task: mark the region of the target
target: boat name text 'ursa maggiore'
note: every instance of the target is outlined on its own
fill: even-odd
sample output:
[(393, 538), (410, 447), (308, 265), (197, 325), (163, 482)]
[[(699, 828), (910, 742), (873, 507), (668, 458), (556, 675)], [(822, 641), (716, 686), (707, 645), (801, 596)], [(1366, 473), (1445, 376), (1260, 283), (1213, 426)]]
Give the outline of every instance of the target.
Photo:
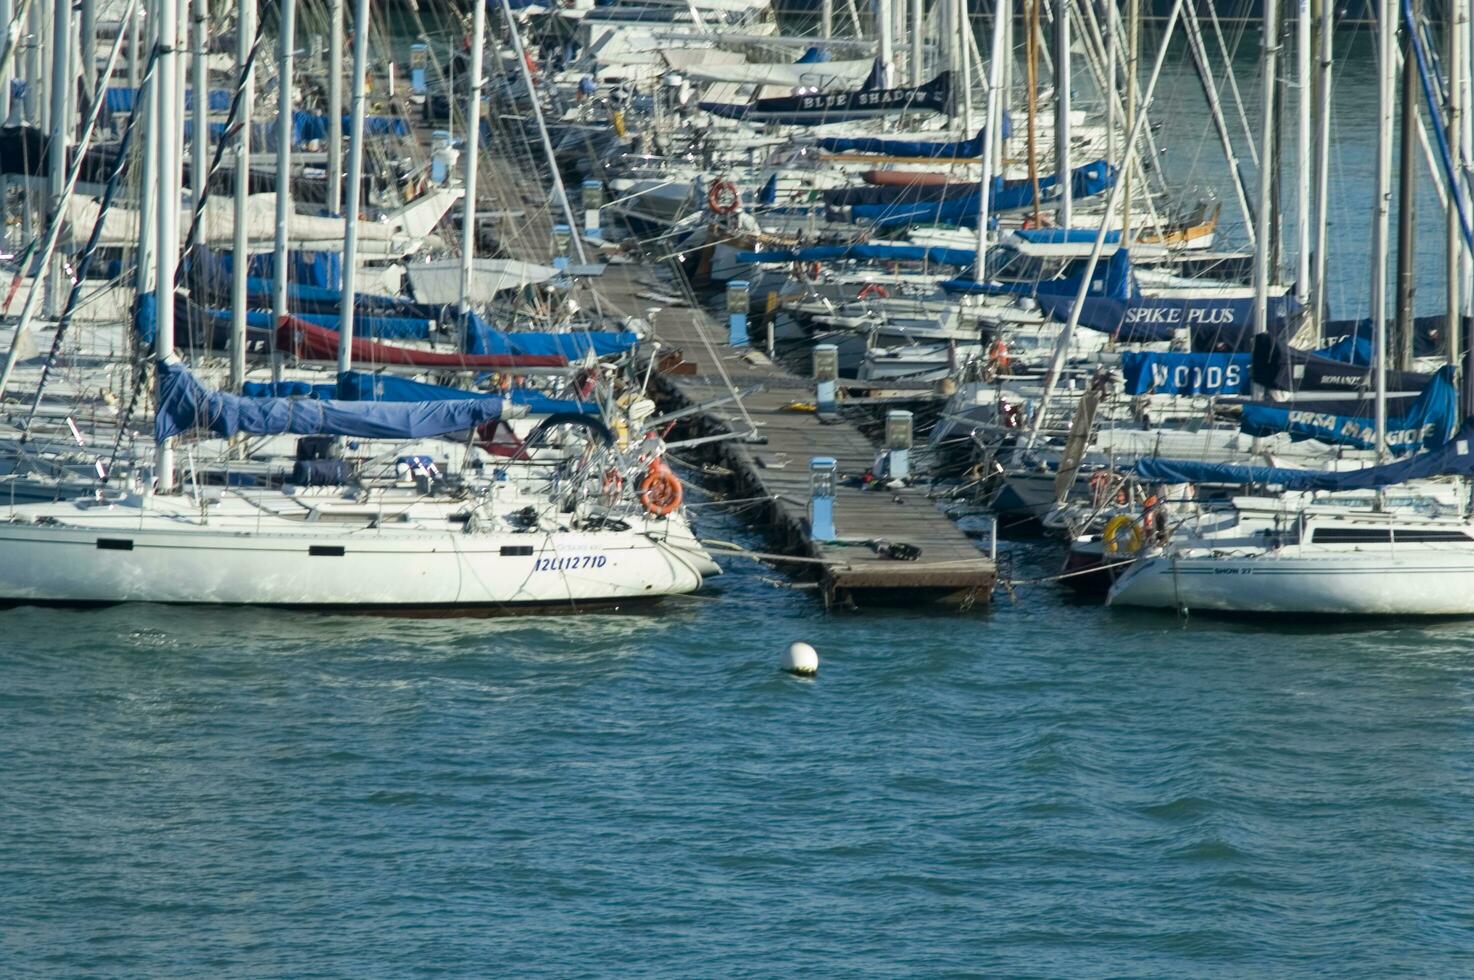
[[(1371, 446), (1375, 439), (1375, 428), (1364, 420), (1331, 414), (1292, 410), (1287, 414), (1292, 428), (1301, 427), (1337, 432), (1342, 436)], [(1430, 422), (1410, 428), (1386, 431), (1386, 439), (1389, 446), (1421, 446), (1438, 433), (1439, 424)]]

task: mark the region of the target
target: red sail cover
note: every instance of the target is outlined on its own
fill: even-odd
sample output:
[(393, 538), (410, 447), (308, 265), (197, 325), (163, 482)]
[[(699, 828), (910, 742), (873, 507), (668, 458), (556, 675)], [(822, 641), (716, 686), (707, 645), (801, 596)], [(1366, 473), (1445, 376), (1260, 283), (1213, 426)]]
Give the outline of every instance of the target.
[[(945, 172), (931, 171), (903, 171), (882, 169), (863, 172), (861, 176), (865, 182), (874, 186), (936, 186), (950, 183), (953, 178)], [(966, 185), (970, 192), (976, 193), (977, 184)]]
[[(469, 355), (458, 353), (443, 353), (401, 347), (355, 337), (352, 342), (352, 354), (355, 365), (390, 364), (432, 368), (462, 368), (496, 370), (541, 367), (565, 367), (569, 362), (560, 355)], [(281, 319), (277, 329), (278, 349), (300, 359), (330, 361), (337, 359), (339, 347), (339, 333), (287, 316)]]

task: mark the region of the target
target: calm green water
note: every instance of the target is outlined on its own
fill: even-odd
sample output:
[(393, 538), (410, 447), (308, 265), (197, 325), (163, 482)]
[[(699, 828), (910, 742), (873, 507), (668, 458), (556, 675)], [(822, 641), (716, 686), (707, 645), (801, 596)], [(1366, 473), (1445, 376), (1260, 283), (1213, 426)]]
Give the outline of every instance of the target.
[[(704, 597), (670, 601), (654, 615), (427, 622), (134, 607), (79, 614), (24, 608), (0, 613), (0, 974), (9, 976), (810, 975), (1460, 976), (1474, 970), (1474, 624), (1256, 623), (1108, 612), (1036, 586), (962, 619), (905, 612), (825, 616), (809, 594), (771, 585), (771, 573), (735, 561)], [(1361, 290), (1367, 130), (1344, 120), (1341, 159), (1345, 295)], [(824, 661), (814, 682), (778, 674), (776, 656), (794, 638), (813, 642)], [(1019, 579), (1054, 571), (1060, 554), (1050, 543), (1018, 542), (1004, 552)], [(1188, 154), (1198, 118), (1183, 110), (1163, 137), (1171, 153)], [(701, 533), (757, 542), (737, 520), (706, 509)]]

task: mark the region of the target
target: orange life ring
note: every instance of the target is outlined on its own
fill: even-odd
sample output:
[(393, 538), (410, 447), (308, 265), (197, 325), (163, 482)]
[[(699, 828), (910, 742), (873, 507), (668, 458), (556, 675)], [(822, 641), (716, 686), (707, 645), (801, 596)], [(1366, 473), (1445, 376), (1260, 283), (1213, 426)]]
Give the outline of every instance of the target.
[(624, 483), (623, 477), (617, 468), (611, 466), (605, 472), (601, 480), (601, 500), (607, 505), (617, 501), (623, 489)]
[(889, 294), (887, 289), (882, 285), (874, 282), (866, 284), (859, 292), (858, 299), (865, 300), (873, 297), (884, 298), (888, 298)]
[(993, 341), (989, 348), (987, 356), (991, 365), (999, 370), (1007, 369), (1010, 363), (1005, 342), (1000, 338)]
[(657, 461), (651, 465), (640, 485), (638, 495), (643, 508), (653, 516), (664, 517), (674, 512), (680, 507), (683, 497), (683, 488), (677, 476), (665, 465)]
[(724, 215), (735, 212), (740, 204), (740, 194), (736, 185), (730, 180), (722, 179), (713, 183), (708, 191), (707, 202), (710, 210), (715, 214)]

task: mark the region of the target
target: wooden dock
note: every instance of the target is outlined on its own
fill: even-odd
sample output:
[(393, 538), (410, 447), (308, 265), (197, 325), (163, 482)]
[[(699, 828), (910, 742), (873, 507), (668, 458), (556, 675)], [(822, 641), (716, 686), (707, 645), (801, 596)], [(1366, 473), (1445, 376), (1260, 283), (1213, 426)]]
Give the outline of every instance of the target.
[[(692, 416), (693, 427), (706, 434), (735, 434), (709, 444), (733, 475), (742, 497), (761, 498), (765, 521), (779, 550), (805, 559), (787, 566), (795, 575), (816, 572), (826, 605), (935, 604), (963, 608), (989, 603), (996, 576), (995, 563), (929, 500), (925, 487), (864, 490), (858, 480), (873, 463), (878, 449), (853, 423), (787, 408), (793, 403), (812, 403), (813, 383), (768, 360), (759, 350), (727, 347), (727, 328), (702, 308), (675, 262), (632, 262), (590, 255), (590, 263), (610, 261), (600, 276), (581, 281), (580, 302), (588, 300), (584, 286), (596, 294), (599, 310), (621, 316), (646, 316), (652, 308), (654, 343), (642, 344), (642, 356), (657, 363), (651, 384), (672, 408), (714, 405)], [(526, 218), (509, 220), (500, 244), (510, 256), (546, 263), (551, 252), (553, 219), (535, 161), (513, 161), (494, 151), (483, 157), (488, 178), (482, 201), (506, 214), (525, 208)], [(833, 516), (839, 541), (817, 541), (811, 535), (808, 515), (811, 458), (828, 456), (838, 462)], [(915, 561), (883, 556), (883, 544), (903, 544), (921, 550)], [(657, 366), (675, 350), (687, 366), (684, 373), (661, 372)], [(740, 399), (730, 398), (733, 392), (750, 391)]]
[[(795, 566), (794, 571), (817, 570), (826, 604), (862, 605), (934, 603), (964, 608), (989, 601), (996, 576), (995, 563), (933, 504), (924, 486), (865, 490), (858, 480), (874, 462), (878, 449), (857, 427), (840, 418), (827, 419), (789, 405), (814, 402), (814, 383), (769, 360), (759, 349), (726, 347), (727, 329), (695, 302), (679, 273), (664, 265), (610, 265), (593, 285), (611, 308), (627, 314), (661, 307), (653, 322), (656, 345), (646, 343), (643, 356), (657, 363), (652, 382), (675, 408), (714, 404), (699, 413), (701, 431), (737, 434), (712, 443), (745, 496), (764, 499), (767, 523), (783, 551), (812, 560)], [(817, 541), (810, 534), (808, 511), (811, 458), (828, 456), (838, 463), (833, 517), (839, 541)], [(918, 547), (921, 555), (910, 561), (883, 556), (880, 542)], [(658, 368), (674, 350), (687, 366), (674, 374)], [(681, 305), (661, 303), (662, 297), (678, 297)], [(748, 391), (739, 401), (731, 398), (733, 391)]]

